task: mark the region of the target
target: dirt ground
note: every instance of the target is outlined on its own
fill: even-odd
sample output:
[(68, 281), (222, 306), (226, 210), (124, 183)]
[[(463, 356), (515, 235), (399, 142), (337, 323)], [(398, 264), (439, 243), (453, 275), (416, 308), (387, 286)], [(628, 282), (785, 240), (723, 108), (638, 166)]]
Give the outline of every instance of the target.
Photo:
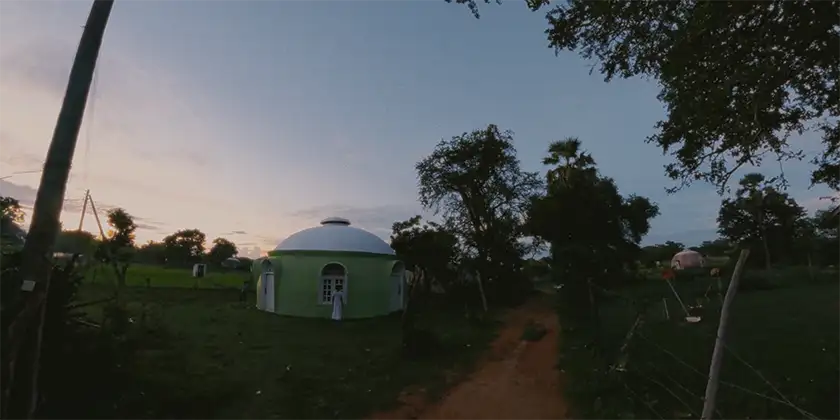
[[(428, 402), (421, 391), (404, 391), (400, 398), (402, 406), (393, 411), (374, 414), (373, 419), (559, 419), (566, 418), (566, 409), (561, 391), (561, 378), (556, 366), (557, 361), (558, 329), (557, 316), (552, 306), (550, 296), (543, 295), (507, 313), (499, 336), (479, 362), (474, 371), (461, 382), (453, 386), (439, 402)], [(547, 327), (547, 334), (537, 342), (521, 341), (522, 332), (530, 319)]]

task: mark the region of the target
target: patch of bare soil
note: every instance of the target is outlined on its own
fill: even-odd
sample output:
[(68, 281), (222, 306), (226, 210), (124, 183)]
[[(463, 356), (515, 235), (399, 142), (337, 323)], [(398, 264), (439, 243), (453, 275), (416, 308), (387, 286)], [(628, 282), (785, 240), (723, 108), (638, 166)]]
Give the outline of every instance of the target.
[[(370, 418), (377, 419), (561, 419), (566, 417), (566, 406), (563, 399), (560, 374), (556, 367), (559, 328), (556, 314), (547, 295), (543, 295), (507, 313), (500, 333), (490, 349), (477, 365), (473, 373), (450, 389), (440, 401), (429, 403), (422, 391), (404, 391), (400, 399), (402, 406), (393, 411), (378, 413)], [(538, 341), (531, 342), (522, 340), (523, 331), (530, 321), (541, 323), (548, 332)]]

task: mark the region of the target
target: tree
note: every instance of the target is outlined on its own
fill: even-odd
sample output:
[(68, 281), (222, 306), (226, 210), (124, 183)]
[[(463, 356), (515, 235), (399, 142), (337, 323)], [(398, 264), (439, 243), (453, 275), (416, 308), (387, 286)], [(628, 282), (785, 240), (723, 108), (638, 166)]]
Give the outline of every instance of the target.
[(128, 269), (135, 256), (135, 249), (134, 245), (135, 237), (134, 233), (137, 227), (132, 216), (121, 208), (115, 208), (107, 211), (107, 222), (109, 226), (108, 235), (107, 239), (100, 242), (97, 252), (97, 258), (101, 261), (106, 261), (115, 263), (118, 268), (118, 289), (122, 289), (125, 285), (125, 277)]
[(208, 260), (211, 264), (220, 265), (227, 259), (236, 256), (238, 252), (236, 245), (232, 242), (224, 238), (219, 237), (213, 240), (213, 245), (207, 255)]
[[(838, 0), (802, 2), (778, 0), (760, 2), (714, 2), (694, 0), (664, 1), (597, 1), (571, 0), (557, 5), (547, 12), (549, 46), (557, 51), (578, 51), (582, 57), (600, 62), (600, 71), (608, 81), (614, 78), (647, 77), (657, 79), (661, 88), (658, 98), (666, 104), (667, 118), (656, 125), (657, 132), (647, 139), (673, 155), (676, 161), (666, 166), (666, 174), (679, 182), (678, 188), (696, 180), (709, 181), (722, 189), (736, 169), (746, 164), (757, 165), (767, 153), (782, 159), (802, 157), (799, 148), (788, 143), (789, 135), (816, 129), (822, 133), (824, 149), (813, 161), (812, 183), (823, 183), (834, 189), (840, 189), (840, 94), (837, 88), (840, 77), (840, 39), (837, 35)], [(527, 0), (533, 11), (548, 4), (548, 0)], [(477, 17), (477, 0), (455, 0), (467, 4)]]
[(798, 227), (802, 225), (805, 212), (793, 199), (786, 194), (778, 191), (772, 185), (772, 181), (757, 173), (751, 173), (744, 176), (740, 182), (735, 197), (723, 199), (717, 220), (719, 227), (718, 231), (725, 238), (742, 246), (762, 247), (765, 266), (770, 269), (773, 254), (780, 256), (785, 251), (791, 251), (790, 246), (796, 237)]
[(658, 244), (641, 248), (640, 259), (642, 264), (647, 267), (655, 267), (657, 262), (670, 261), (675, 254), (685, 249), (686, 249), (684, 244), (677, 242), (667, 241), (663, 244)]
[(512, 297), (513, 289), (505, 291), (516, 284), (523, 254), (528, 250), (522, 242), (524, 215), (530, 200), (541, 189), (541, 183), (536, 173), (525, 172), (520, 167), (513, 144), (512, 131), (501, 132), (495, 124), (484, 128), (439, 142), (432, 153), (416, 165), (420, 186), (419, 190), (420, 202), (424, 207), (442, 215), (446, 229), (455, 234), (468, 259), (473, 260), (479, 277), (479, 288), (483, 283), (496, 284), (498, 295)]
[(22, 245), (25, 235), (25, 231), (18, 225), (24, 221), (24, 213), (20, 206), (19, 201), (11, 197), (4, 197), (0, 196), (0, 244), (4, 250), (8, 247), (16, 248)]
[(110, 228), (108, 233), (109, 241), (114, 249), (133, 248), (135, 244), (135, 233), (137, 226), (133, 217), (122, 208), (115, 208), (108, 211), (107, 216), (107, 220)]
[(19, 224), (23, 222), (24, 218), (24, 213), (18, 200), (11, 197), (6, 197), (0, 196), (0, 218)]
[(394, 223), (392, 227), (391, 246), (395, 251), (397, 256), (405, 265), (406, 269), (413, 272), (415, 285), (420, 284), (423, 291), (427, 294), (431, 292), (432, 283), (436, 282), (445, 288), (455, 279), (453, 267), (458, 261), (457, 237), (442, 226), (433, 222), (423, 223), (421, 216), (417, 215), (405, 221)]
[(166, 258), (167, 264), (178, 266), (184, 266), (193, 264), (200, 261), (204, 252), (206, 237), (204, 233), (197, 229), (188, 229), (184, 230), (179, 230), (172, 234), (164, 238), (163, 242), (165, 247)]
[(148, 264), (157, 264), (162, 265), (166, 263), (166, 247), (162, 242), (148, 241), (147, 243), (137, 248), (136, 259), (141, 262)]
[(62, 230), (56, 239), (54, 247), (54, 252), (58, 252), (76, 254), (88, 254), (97, 249), (98, 242), (92, 234), (86, 231), (72, 230)]
[(719, 238), (711, 241), (703, 241), (697, 248), (697, 250), (706, 256), (726, 256), (732, 253), (734, 249), (731, 243), (727, 240), (723, 238)]
[(575, 137), (552, 143), (544, 163), (557, 166), (548, 171), (546, 194), (533, 200), (529, 213), (528, 226), (530, 233), (547, 241), (550, 245), (552, 271), (556, 282), (564, 284), (564, 295), (569, 305), (569, 315), (594, 320), (595, 302), (590, 290), (589, 281), (605, 287), (609, 282), (624, 278), (626, 271), (634, 266), (640, 252), (639, 243), (650, 227), (650, 220), (658, 214), (658, 207), (646, 198), (632, 195), (625, 197), (620, 195), (613, 180), (599, 175), (593, 158), (581, 150), (581, 142)]

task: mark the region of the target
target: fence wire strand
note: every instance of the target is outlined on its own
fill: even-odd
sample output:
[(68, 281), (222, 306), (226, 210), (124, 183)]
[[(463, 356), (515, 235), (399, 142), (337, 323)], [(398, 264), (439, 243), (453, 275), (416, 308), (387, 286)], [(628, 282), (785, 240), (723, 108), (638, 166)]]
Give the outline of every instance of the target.
[[(723, 342), (725, 350), (741, 363), (753, 372), (780, 397), (778, 398), (759, 392), (731, 382), (720, 380), (719, 384), (738, 390), (747, 394), (786, 406), (795, 410), (806, 418), (814, 420), (819, 418), (812, 413), (797, 406), (775, 386), (756, 368), (739, 355), (727, 344)], [(636, 331), (636, 335), (670, 357), (678, 363), (703, 378), (708, 380), (708, 374), (704, 373), (680, 357), (664, 347), (640, 331)], [(620, 293), (608, 290), (590, 281), (589, 285), (602, 294), (618, 298), (635, 309), (638, 305), (637, 301)], [(680, 398), (664, 384), (634, 370), (634, 373), (664, 389), (694, 414), (697, 415), (684, 400)], [(690, 391), (676, 380), (670, 376), (666, 374), (670, 381), (674, 383), (690, 395), (703, 401), (702, 397)], [(657, 415), (661, 417), (648, 402), (641, 399), (643, 403)], [(710, 334), (699, 331), (702, 335), (716, 338), (716, 334)], [(624, 385), (635, 397), (639, 398), (626, 383)], [(724, 418), (721, 412), (716, 408), (716, 413), (720, 418)], [(653, 368), (660, 374), (664, 371)]]

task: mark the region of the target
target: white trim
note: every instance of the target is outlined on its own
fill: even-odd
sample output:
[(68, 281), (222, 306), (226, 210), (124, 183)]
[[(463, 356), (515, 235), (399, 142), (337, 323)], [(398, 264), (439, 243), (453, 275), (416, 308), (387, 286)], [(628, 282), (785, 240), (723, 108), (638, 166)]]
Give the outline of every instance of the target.
[[(345, 304), (347, 303), (349, 298), (348, 287), (348, 282), (349, 274), (346, 266), (340, 262), (336, 261), (330, 261), (325, 264), (319, 269), (318, 276), (318, 290), (317, 301), (319, 305), (332, 305), (331, 299), (325, 299), (325, 287), (328, 287), (330, 298), (334, 292), (335, 294), (335, 286), (338, 281), (341, 281), (344, 296)], [(342, 267), (344, 275), (324, 275), (323, 272), (326, 267), (334, 264)], [(325, 280), (329, 280), (329, 286), (325, 286)]]
[(405, 264), (401, 261), (394, 261), (391, 266), (389, 277), (390, 287), (390, 295), (389, 306), (391, 311), (396, 311), (405, 308), (405, 272), (406, 274)]

